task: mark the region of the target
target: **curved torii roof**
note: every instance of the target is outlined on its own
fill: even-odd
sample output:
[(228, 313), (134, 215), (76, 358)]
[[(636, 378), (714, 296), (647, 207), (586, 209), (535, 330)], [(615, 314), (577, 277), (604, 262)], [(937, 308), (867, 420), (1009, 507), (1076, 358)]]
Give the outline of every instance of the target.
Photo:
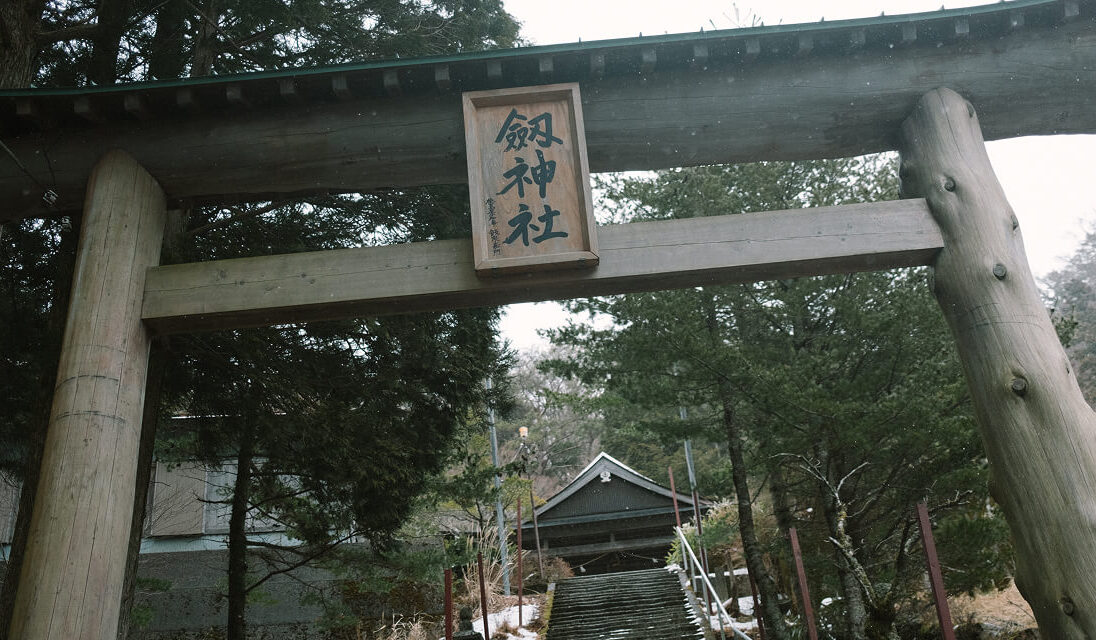
[(902, 15), (471, 52), (439, 57), (371, 61), (314, 69), (293, 69), (100, 87), (0, 90), (0, 135), (14, 158), (0, 161), (0, 220), (41, 214), (43, 189), (56, 191), (55, 211), (80, 209), (90, 168), (108, 149), (124, 148), (157, 179), (174, 205), (297, 197), (309, 194), (466, 182), (460, 91), (569, 82), (581, 84), (591, 171), (641, 170), (730, 162), (847, 156), (893, 149), (896, 129), (923, 93), (945, 85), (959, 92), (977, 108), (986, 139), (1031, 135), (1096, 132), (1095, 98), (1080, 74), (1096, 66), (1096, 0), (1016, 0), (975, 7)]

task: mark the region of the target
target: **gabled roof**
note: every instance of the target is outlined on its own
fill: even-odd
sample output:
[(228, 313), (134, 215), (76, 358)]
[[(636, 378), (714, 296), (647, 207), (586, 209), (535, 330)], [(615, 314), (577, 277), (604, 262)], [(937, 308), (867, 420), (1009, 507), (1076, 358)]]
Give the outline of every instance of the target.
[[(611, 478), (619, 479), (671, 500), (673, 495), (669, 488), (664, 487), (634, 470), (605, 452), (601, 452), (565, 487), (553, 496), (543, 505), (535, 510), (538, 518), (542, 517), (548, 512), (564, 502), (583, 488), (595, 481), (601, 481), (602, 473), (609, 473)], [(683, 507), (693, 508), (693, 501), (691, 496), (677, 492), (677, 501)]]

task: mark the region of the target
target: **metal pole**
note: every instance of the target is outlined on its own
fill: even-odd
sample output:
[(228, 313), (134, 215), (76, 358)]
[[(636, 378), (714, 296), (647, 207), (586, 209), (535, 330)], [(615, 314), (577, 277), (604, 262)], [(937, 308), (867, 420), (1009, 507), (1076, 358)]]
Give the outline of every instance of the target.
[(453, 640), (453, 612), (452, 589), (452, 570), (448, 568), (444, 570), (444, 605), (445, 627), (445, 640)]
[(531, 505), (533, 526), (535, 537), (535, 541), (538, 558), (538, 564), (541, 578), (546, 578), (539, 534), (539, 529), (536, 510), (534, 500), (534, 494), (531, 484), (529, 491)]
[[(692, 495), (694, 514), (696, 519), (698, 536), (703, 536), (702, 517), (700, 510), (699, 496), (695, 488), (692, 489)], [(701, 540), (698, 537), (698, 545), (700, 548), (701, 555), (700, 559), (705, 566), (705, 570), (707, 570), (707, 566), (706, 555), (704, 551), (704, 546)]]
[[(683, 533), (679, 533), (679, 537), (681, 538), (681, 548), (682, 560), (685, 571), (689, 572), (690, 576), (689, 581), (690, 586), (694, 586), (695, 581), (693, 577), (691, 567), (685, 547), (686, 542)], [(682, 531), (679, 526), (678, 531)]]
[(955, 640), (955, 636), (939, 561), (937, 555), (927, 507), (923, 502), (917, 505), (917, 515), (922, 537), (923, 546), (930, 575), (930, 581), (943, 639), (948, 640)]
[[(686, 439), (684, 442), (684, 447), (686, 459), (688, 476), (691, 489), (695, 491), (697, 484), (690, 439)], [(681, 420), (684, 421), (687, 419), (687, 412), (684, 406), (679, 407), (679, 415)]]
[(519, 496), (517, 503), (517, 512), (516, 516), (517, 528), (516, 561), (517, 565), (518, 599), (518, 628), (523, 626), (522, 612), (523, 602), (523, 563), (522, 540), (522, 532), (521, 501)]
[(677, 528), (680, 529), (682, 525), (678, 506), (677, 495), (675, 487), (673, 471), (672, 466), (668, 468), (669, 478), (673, 500), (673, 505)]
[[(503, 595), (511, 596), (507, 546), (508, 540), (508, 535), (506, 530), (501, 488), (502, 481), (501, 476), (498, 472), (499, 464), (499, 459), (497, 437), (495, 425), (495, 415), (493, 406), (489, 399), (488, 404), (488, 421), (491, 447), (492, 463), (496, 470), (494, 478), (494, 485), (497, 493), (496, 512), (498, 527), (500, 554), (500, 561), (502, 568)], [(493, 388), (493, 381), (490, 377), (486, 379), (485, 386), (489, 392)]]
[(477, 557), (479, 576), (479, 583), (481, 599), (481, 607), (483, 618), (484, 640), (490, 640), (488, 620), (488, 608), (485, 581), (483, 558), (482, 552), (478, 552)]
[[(706, 577), (709, 573), (708, 559), (705, 546), (702, 541), (703, 532), (702, 521), (695, 469), (690, 440), (686, 438), (684, 446), (691, 493), (693, 502), (694, 515), (697, 525), (698, 539), (697, 543), (699, 559)], [(682, 421), (687, 420), (687, 410), (682, 405), (679, 409), (679, 415)]]
[(811, 604), (809, 591), (796, 529), (795, 527), (790, 527), (789, 533), (798, 579), (804, 614), (807, 623), (809, 636), (810, 640), (818, 640), (817, 632), (815, 627), (813, 610)]
[[(704, 545), (702, 539), (703, 532), (700, 513), (698, 495), (694, 485), (692, 489), (692, 496), (694, 512), (694, 516), (696, 521), (698, 538), (697, 541), (697, 549), (699, 557), (700, 568), (706, 580), (709, 574), (707, 559)], [(711, 610), (711, 604), (709, 600), (707, 590), (705, 590), (705, 600), (709, 615)], [(712, 594), (712, 597), (718, 597), (717, 594)], [(686, 448), (687, 454), (689, 450)]]
[[(692, 458), (691, 443), (687, 438), (684, 443), (687, 469), (693, 505), (694, 517), (696, 524), (698, 538), (697, 545), (699, 568), (706, 580), (709, 574), (705, 549), (702, 539), (703, 534), (702, 519), (696, 487), (696, 476)], [(711, 596), (705, 588), (704, 595), (706, 611), (710, 621), (711, 609), (710, 597), (717, 597), (716, 593)], [(685, 406), (679, 406), (679, 418), (684, 421), (687, 417)]]
[[(678, 528), (676, 532), (682, 551), (686, 566), (693, 567), (698, 565), (699, 561), (695, 554), (689, 545), (682, 529)], [(715, 602), (716, 605), (715, 612), (718, 618), (720, 627), (719, 631), (721, 639), (726, 640), (724, 623), (732, 620), (730, 615), (720, 601), (716, 597)], [(716, 594), (715, 589), (706, 576), (702, 576), (701, 584), (706, 593)], [(751, 639), (739, 630), (732, 628), (733, 633), (745, 640)], [(710, 615), (708, 619), (710, 630), (715, 631)], [(687, 560), (691, 557), (691, 562)]]

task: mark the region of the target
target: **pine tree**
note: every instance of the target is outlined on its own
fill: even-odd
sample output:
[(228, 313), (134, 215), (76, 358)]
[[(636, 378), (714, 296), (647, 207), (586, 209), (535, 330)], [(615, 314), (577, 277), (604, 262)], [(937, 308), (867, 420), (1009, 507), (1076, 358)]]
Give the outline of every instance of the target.
[[(233, 535), (232, 616), (241, 611), (246, 557), (241, 514), (261, 500), (269, 516), (281, 518), (307, 542), (348, 521), (382, 538), (405, 514), (399, 509), (375, 510), (377, 492), (417, 492), (422, 478), (436, 469), (454, 428), (481, 399), (477, 384), (496, 362), (493, 311), (473, 311), (335, 324), (284, 327), (179, 337), (153, 347), (164, 356), (164, 411), (187, 410), (239, 418), (213, 435), (200, 432), (174, 438), (175, 455), (183, 455), (184, 444), (194, 447), (188, 455), (209, 459), (235, 456), (243, 473)], [(8, 86), (70, 86), (309, 66), (355, 60), (453, 52), (514, 45), (518, 27), (498, 0), (450, 0), (374, 3), (360, 1), (310, 0), (288, 3), (222, 1), (145, 3), (119, 0), (78, 1), (67, 3), (22, 2), (5, 5), (0, 23), (0, 61), (12, 62), (0, 80)], [(298, 203), (258, 203), (187, 210), (169, 235), (166, 259), (189, 260), (432, 239), (467, 234), (467, 193), (463, 188), (433, 188), (320, 198)], [(24, 418), (44, 412), (16, 397), (3, 433), (20, 457), (7, 466), (37, 470), (34, 446), (44, 427)], [(291, 477), (312, 502), (275, 503), (282, 477)], [(25, 373), (53, 366), (60, 330), (34, 354), (39, 358)], [(296, 449), (298, 467), (271, 462), (286, 444), (315, 443), (312, 450)], [(6, 633), (18, 570), (5, 574), (3, 629)], [(39, 317), (46, 308), (65, 318), (62, 297), (18, 310)], [(5, 366), (22, 367), (17, 351), (4, 353)], [(40, 321), (24, 314), (9, 326), (28, 326)], [(24, 269), (26, 262), (13, 255), (4, 268)], [(296, 427), (273, 416), (295, 412)], [(14, 284), (13, 291), (44, 286), (37, 282)], [(372, 455), (356, 455), (349, 446), (373, 448)], [(9, 569), (16, 567), (21, 545), (17, 539)], [(368, 475), (362, 464), (378, 464), (378, 474)], [(231, 637), (242, 637), (242, 626), (233, 621)], [(145, 447), (144, 468), (148, 470), (152, 447)], [(19, 512), (21, 523), (29, 517), (29, 504)], [(0, 238), (18, 240), (6, 226)], [(41, 244), (52, 241), (45, 224)], [(315, 506), (330, 499), (330, 511)], [(380, 426), (377, 438), (364, 437)]]
[(1074, 366), (1079, 385), (1090, 405), (1096, 400), (1096, 324), (1093, 320), (1096, 316), (1096, 232), (1090, 230), (1064, 267), (1049, 274), (1045, 281), (1049, 288), (1048, 296), (1054, 320), (1063, 343)]
[[(761, 533), (755, 530), (749, 476), (769, 479), (774, 515), (781, 530), (797, 525), (819, 586), (812, 593), (838, 595), (845, 606), (848, 638), (893, 638), (899, 605), (908, 602), (918, 589), (912, 507), (927, 499), (938, 519), (960, 529), (965, 522), (985, 533), (978, 568), (943, 545), (940, 553), (964, 568), (962, 590), (998, 584), (1008, 574), (1007, 543), (995, 511), (987, 505), (985, 463), (955, 354), (920, 270), (807, 278), (616, 297), (572, 303), (572, 309), (607, 316), (614, 324), (604, 331), (576, 325), (554, 334), (576, 356), (550, 364), (597, 386), (610, 426), (618, 420), (634, 431), (679, 438), (689, 433), (714, 441), (720, 431), (728, 453), (748, 566), (760, 578), (762, 594), (772, 601), (776, 588), (763, 572)], [(677, 170), (610, 184), (606, 194), (622, 219), (686, 217), (828, 205), (896, 197), (893, 165), (879, 160), (856, 159), (789, 164), (772, 163)], [(766, 610), (766, 625), (782, 635), (780, 614)], [(687, 406), (691, 421), (676, 420), (673, 407)]]

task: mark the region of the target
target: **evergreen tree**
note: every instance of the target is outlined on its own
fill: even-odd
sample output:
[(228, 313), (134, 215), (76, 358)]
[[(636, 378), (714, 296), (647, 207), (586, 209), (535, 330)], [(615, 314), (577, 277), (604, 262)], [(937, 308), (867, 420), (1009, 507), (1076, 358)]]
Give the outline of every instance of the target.
[[(164, 411), (230, 416), (217, 430), (201, 423), (193, 434), (173, 434), (173, 455), (215, 459), (235, 458), (239, 469), (231, 529), (230, 637), (243, 637), (243, 596), (246, 592), (245, 513), (258, 507), (318, 549), (330, 532), (353, 530), (383, 537), (406, 513), (402, 508), (376, 509), (378, 494), (409, 495), (422, 488), (422, 478), (436, 470), (453, 430), (482, 399), (478, 382), (492, 370), (498, 354), (493, 342), (495, 311), (469, 311), (391, 319), (180, 336), (153, 347), (165, 360)], [(79, 0), (64, 3), (20, 2), (3, 6), (0, 43), (1, 86), (110, 84), (114, 82), (331, 64), (366, 58), (426, 55), (514, 45), (518, 27), (498, 0), (451, 0), (388, 2), (316, 0), (282, 3), (215, 0), (157, 3), (121, 0)], [(169, 234), (165, 259), (180, 261), (422, 240), (468, 234), (467, 192), (462, 188), (433, 188), (320, 198), (298, 203), (264, 203), (189, 209)], [(30, 396), (14, 398), (3, 429), (8, 450), (20, 454), (5, 467), (31, 470), (25, 479), (32, 487), (44, 425), (27, 419), (48, 412), (48, 392), (37, 407), (27, 405)], [(49, 282), (11, 279), (13, 292), (24, 299), (10, 328), (27, 326), (63, 324), (68, 268), (57, 268), (53, 299), (30, 302)], [(4, 353), (4, 365), (46, 381), (23, 388), (34, 389), (50, 383), (61, 331), (57, 328), (41, 345), (26, 338), (31, 366), (23, 366), (22, 349)], [(4, 586), (4, 612), (0, 625), (6, 633), (22, 544), (17, 537)], [(47, 255), (33, 258), (48, 264), (65, 261), (48, 252), (66, 237), (45, 224), (31, 228)], [(5, 273), (26, 272), (26, 252), (5, 254)], [(9, 226), (0, 230), (2, 241), (24, 242)], [(59, 322), (43, 323), (41, 317), (51, 309)], [(29, 519), (28, 499), (18, 521)], [(146, 471), (152, 447), (143, 447)], [(143, 495), (139, 495), (134, 508), (143, 509)]]
[(1096, 248), (1096, 232), (1090, 229), (1074, 254), (1063, 268), (1048, 275), (1045, 281), (1049, 288), (1048, 297), (1059, 335), (1074, 366), (1076, 377), (1083, 393), (1090, 406), (1096, 399)]
[[(768, 478), (775, 520), (782, 531), (797, 525), (815, 565), (816, 594), (839, 596), (847, 613), (847, 638), (892, 638), (899, 605), (916, 595), (918, 568), (909, 558), (915, 539), (911, 508), (920, 499), (928, 500), (937, 518), (982, 532), (979, 561), (961, 556), (942, 543), (941, 554), (963, 568), (963, 591), (999, 583), (1008, 572), (1006, 536), (993, 508), (987, 506), (985, 464), (954, 352), (920, 270), (794, 279), (729, 287), (711, 287), (580, 301), (570, 308), (606, 316), (614, 323), (604, 331), (576, 324), (556, 333), (553, 340), (571, 347), (574, 358), (548, 363), (557, 370), (580, 376), (598, 389), (610, 428), (623, 423), (632, 433), (722, 438), (727, 450), (747, 562), (766, 599), (773, 600), (776, 590), (761, 559), (763, 535), (755, 530), (749, 476)], [(628, 179), (608, 185), (607, 196), (623, 219), (685, 217), (839, 204), (896, 197), (893, 167), (884, 161), (860, 159), (787, 164), (770, 163), (665, 171), (653, 179)], [(782, 636), (781, 615), (765, 609), (766, 625)], [(689, 406), (689, 421), (676, 418), (674, 407)]]

